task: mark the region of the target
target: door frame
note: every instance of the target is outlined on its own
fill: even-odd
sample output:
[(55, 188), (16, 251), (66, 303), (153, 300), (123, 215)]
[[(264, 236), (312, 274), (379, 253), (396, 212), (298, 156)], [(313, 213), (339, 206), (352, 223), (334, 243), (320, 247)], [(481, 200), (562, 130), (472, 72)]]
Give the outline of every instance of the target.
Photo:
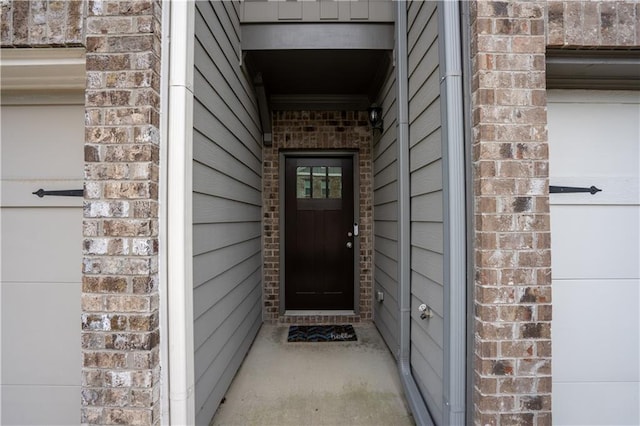
[[(280, 202), (279, 207), (280, 212), (279, 219), (279, 227), (280, 231), (279, 240), (279, 279), (280, 283), (279, 290), (279, 307), (280, 315), (287, 315), (285, 295), (286, 280), (285, 273), (285, 258), (286, 242), (285, 233), (286, 216), (285, 201), (285, 165), (287, 157), (350, 157), (352, 161), (353, 178), (354, 218), (360, 218), (360, 199), (359, 195), (360, 179), (359, 154), (357, 150), (327, 150), (315, 149), (313, 150), (282, 150), (279, 154), (279, 164), (278, 189)], [(360, 260), (360, 238), (354, 238), (354, 256), (353, 265), (354, 275), (353, 290), (354, 294), (353, 311), (307, 311), (311, 314), (339, 314), (358, 315), (360, 302), (360, 286), (359, 282), (360, 274), (359, 266)], [(300, 311), (294, 311), (297, 316)]]

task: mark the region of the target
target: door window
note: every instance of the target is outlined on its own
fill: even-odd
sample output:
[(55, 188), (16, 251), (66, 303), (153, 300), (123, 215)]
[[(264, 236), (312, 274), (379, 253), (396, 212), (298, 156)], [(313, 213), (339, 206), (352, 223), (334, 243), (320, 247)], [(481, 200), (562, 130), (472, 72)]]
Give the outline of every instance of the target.
[(296, 172), (296, 193), (298, 199), (342, 199), (342, 167), (332, 167), (318, 166), (316, 167), (297, 167)]

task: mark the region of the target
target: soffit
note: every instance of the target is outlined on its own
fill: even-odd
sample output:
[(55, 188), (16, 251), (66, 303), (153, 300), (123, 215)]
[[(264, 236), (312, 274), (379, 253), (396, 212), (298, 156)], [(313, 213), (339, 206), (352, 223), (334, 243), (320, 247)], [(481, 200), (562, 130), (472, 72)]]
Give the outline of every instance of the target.
[(264, 89), (271, 110), (302, 109), (365, 109), (373, 103), (383, 83), (392, 60), (393, 40), (392, 25), (382, 24), (275, 24), (271, 25), (244, 25), (242, 29), (243, 46), (243, 61), (254, 83), (260, 81)]
[(365, 102), (364, 109), (373, 101), (385, 76), (390, 61), (388, 53), (384, 51), (360, 50), (276, 50), (272, 51), (257, 51), (248, 53), (245, 59), (253, 77), (261, 74), (270, 103), (285, 109), (284, 103), (301, 102), (308, 102), (317, 106), (323, 100), (331, 102)]

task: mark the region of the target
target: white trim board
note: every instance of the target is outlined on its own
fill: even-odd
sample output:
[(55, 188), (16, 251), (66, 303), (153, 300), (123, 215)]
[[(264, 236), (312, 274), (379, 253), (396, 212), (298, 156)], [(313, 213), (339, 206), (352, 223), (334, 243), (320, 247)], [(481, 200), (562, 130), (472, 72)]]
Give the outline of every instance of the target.
[(53, 48), (47, 49), (21, 48), (19, 49), (2, 49), (0, 60), (0, 73), (2, 77), (2, 91), (13, 90), (73, 89), (85, 89), (86, 81), (85, 58), (85, 48)]

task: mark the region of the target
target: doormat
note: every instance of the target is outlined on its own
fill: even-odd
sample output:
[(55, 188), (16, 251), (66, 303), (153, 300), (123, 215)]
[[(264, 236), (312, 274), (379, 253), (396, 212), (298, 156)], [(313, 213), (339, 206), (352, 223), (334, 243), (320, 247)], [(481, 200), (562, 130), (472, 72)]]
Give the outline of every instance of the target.
[(352, 325), (324, 325), (302, 326), (293, 325), (289, 327), (288, 342), (319, 342), (352, 341), (357, 341), (357, 337), (354, 329)]

